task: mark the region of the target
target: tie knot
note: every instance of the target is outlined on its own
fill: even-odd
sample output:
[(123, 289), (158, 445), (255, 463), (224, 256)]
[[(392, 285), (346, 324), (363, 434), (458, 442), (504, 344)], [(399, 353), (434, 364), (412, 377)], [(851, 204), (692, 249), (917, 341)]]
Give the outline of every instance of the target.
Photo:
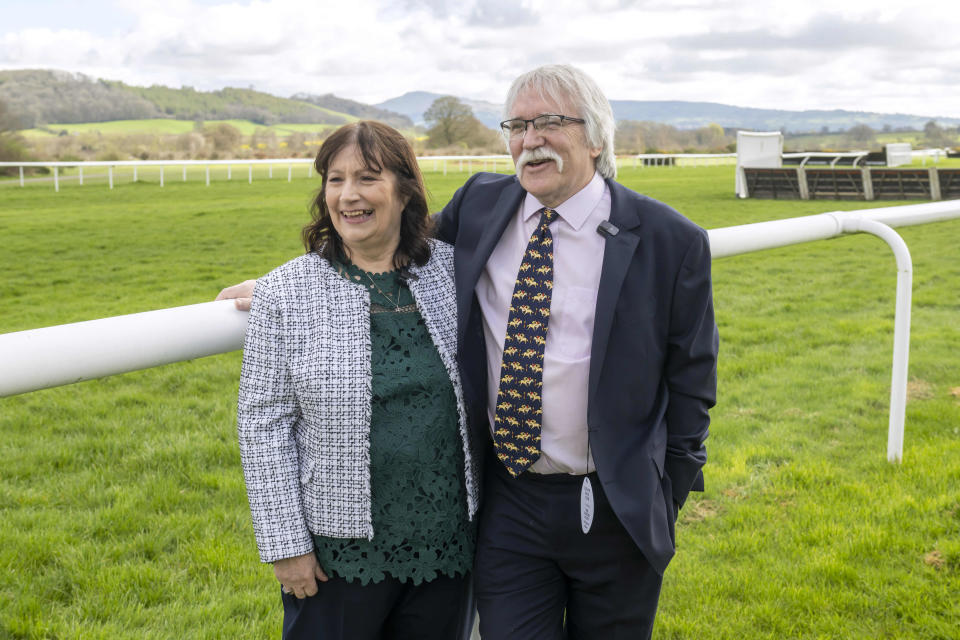
[(542, 222), (549, 225), (551, 223), (558, 217), (557, 211), (546, 207), (542, 208), (542, 216), (541, 218)]

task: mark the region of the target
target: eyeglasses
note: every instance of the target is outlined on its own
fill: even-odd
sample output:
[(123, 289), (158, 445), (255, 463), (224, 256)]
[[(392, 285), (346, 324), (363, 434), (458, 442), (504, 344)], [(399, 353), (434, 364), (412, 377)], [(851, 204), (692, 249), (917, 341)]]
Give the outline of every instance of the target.
[(507, 120), (501, 122), (500, 126), (505, 133), (511, 138), (518, 138), (523, 136), (526, 132), (528, 123), (533, 125), (534, 129), (540, 132), (552, 132), (560, 129), (565, 121), (582, 124), (585, 124), (585, 120), (578, 118), (555, 114), (543, 114), (531, 119), (516, 118)]

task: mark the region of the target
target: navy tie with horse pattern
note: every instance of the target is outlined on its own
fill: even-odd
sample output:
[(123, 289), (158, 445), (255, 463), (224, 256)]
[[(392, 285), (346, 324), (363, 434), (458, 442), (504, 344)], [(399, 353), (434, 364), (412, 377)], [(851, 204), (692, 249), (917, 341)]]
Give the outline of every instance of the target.
[(529, 240), (517, 277), (509, 310), (495, 415), (494, 445), (497, 456), (513, 477), (518, 476), (541, 456), (542, 388), (544, 353), (549, 319), (553, 278), (553, 241), (549, 225), (559, 215), (553, 209), (543, 208), (538, 226)]

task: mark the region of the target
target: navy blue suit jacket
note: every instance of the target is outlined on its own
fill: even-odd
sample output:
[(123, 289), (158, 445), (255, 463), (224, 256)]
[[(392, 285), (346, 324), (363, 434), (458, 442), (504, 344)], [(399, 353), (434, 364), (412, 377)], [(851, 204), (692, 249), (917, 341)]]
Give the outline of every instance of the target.
[[(708, 435), (709, 409), (715, 403), (718, 338), (713, 311), (708, 234), (668, 206), (607, 180), (611, 195), (611, 221), (620, 231), (606, 240), (595, 318), (590, 365), (587, 420), (591, 450), (600, 481), (616, 514), (653, 567), (662, 573), (674, 552), (676, 511), (691, 490), (702, 490), (701, 468), (707, 459), (703, 442)], [(515, 176), (483, 173), (473, 175), (438, 216), (438, 237), (454, 245), (458, 316), (458, 354), (475, 443), (488, 441), (487, 386), (499, 381), (487, 381), (483, 329), (475, 288), (487, 260), (526, 194)]]

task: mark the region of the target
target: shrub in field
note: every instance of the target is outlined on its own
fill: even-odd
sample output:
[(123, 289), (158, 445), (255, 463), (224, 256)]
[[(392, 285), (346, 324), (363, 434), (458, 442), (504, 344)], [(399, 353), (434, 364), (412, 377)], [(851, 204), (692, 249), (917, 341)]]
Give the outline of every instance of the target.
[(96, 159), (98, 161), (118, 161), (126, 159), (116, 150), (112, 149), (103, 151), (97, 154)]
[[(0, 161), (13, 161), (24, 160), (28, 157), (25, 140), (14, 132), (17, 127), (16, 118), (7, 108), (5, 103), (0, 100)], [(17, 170), (14, 168), (2, 168), (0, 174), (11, 175)]]
[(206, 146), (206, 140), (202, 134), (196, 131), (182, 134), (176, 137), (174, 145), (177, 151), (189, 158), (194, 158), (202, 155)]
[(232, 151), (239, 146), (242, 135), (240, 131), (235, 127), (226, 123), (220, 123), (211, 127), (207, 127), (204, 131), (204, 136), (216, 151)]
[[(28, 157), (26, 147), (23, 139), (15, 135), (10, 135), (0, 134), (0, 161), (13, 161), (26, 160)], [(0, 173), (7, 175), (11, 175), (18, 170), (12, 167), (0, 168)]]

